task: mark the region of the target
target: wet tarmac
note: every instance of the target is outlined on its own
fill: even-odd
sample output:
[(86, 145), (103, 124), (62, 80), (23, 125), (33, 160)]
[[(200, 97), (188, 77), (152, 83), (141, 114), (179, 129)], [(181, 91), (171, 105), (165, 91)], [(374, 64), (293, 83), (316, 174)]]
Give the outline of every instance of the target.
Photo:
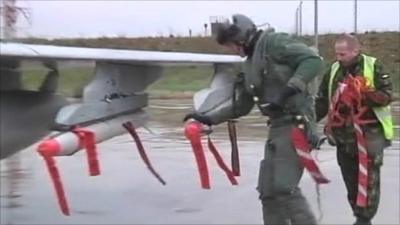
[[(152, 118), (146, 127), (138, 130), (153, 166), (168, 184), (164, 187), (149, 171), (141, 159), (132, 139), (129, 135), (119, 136), (98, 145), (98, 150), (102, 175), (89, 178), (85, 152), (80, 152), (70, 157), (57, 157), (57, 164), (60, 170), (71, 211), (71, 216), (64, 216), (60, 212), (45, 164), (33, 148), (27, 149), (7, 159), (0, 161), (1, 170), (0, 215), (0, 224), (262, 224), (261, 206), (255, 189), (257, 180), (259, 163), (262, 157), (267, 131), (264, 119), (256, 111), (239, 121), (238, 128), (241, 174), (238, 186), (231, 186), (224, 174), (218, 167), (210, 152), (206, 152), (210, 170), (211, 190), (201, 190), (198, 174), (190, 144), (183, 136), (183, 125), (181, 120), (184, 114), (190, 111), (191, 103), (187, 100), (152, 100), (149, 109)], [(332, 183), (320, 187), (320, 198), (318, 199), (314, 183), (305, 171), (301, 183), (302, 189), (311, 204), (316, 215), (321, 217), (320, 224), (352, 224), (354, 220), (347, 202), (345, 189), (336, 160), (334, 148), (325, 144), (321, 151), (314, 152), (322, 170)], [(373, 224), (400, 224), (399, 214), (400, 210), (399, 179), (400, 174), (399, 125), (399, 104), (395, 104), (397, 136), (390, 148), (386, 149), (382, 174), (381, 187), (382, 191), (380, 207)], [(215, 128), (212, 139), (227, 163), (230, 158), (230, 147), (226, 126), (222, 125)], [(317, 207), (320, 199), (321, 208)]]

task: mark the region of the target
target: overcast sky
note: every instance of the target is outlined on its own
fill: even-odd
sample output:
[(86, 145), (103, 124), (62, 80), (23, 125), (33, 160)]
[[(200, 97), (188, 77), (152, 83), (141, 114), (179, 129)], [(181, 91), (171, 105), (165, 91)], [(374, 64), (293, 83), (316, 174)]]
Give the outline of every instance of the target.
[[(248, 14), (257, 24), (270, 23), (277, 31), (294, 32), (295, 28), (295, 13), (300, 1), (156, 1), (100, 1), (92, 0), (88, 1), (80, 0), (73, 1), (69, 0), (18, 0), (18, 6), (27, 7), (31, 9), (31, 26), (20, 16), (18, 25), (20, 29), (18, 36), (64, 37), (123, 36), (155, 36), (172, 34), (177, 35), (188, 35), (188, 30), (192, 29), (193, 35), (204, 34), (204, 23), (209, 23), (212, 16), (221, 16), (229, 18), (234, 13)], [(395, 31), (400, 31), (400, 0), (358, 0), (358, 30)], [(354, 0), (338, 1), (318, 0), (319, 14), (319, 33), (334, 32), (352, 32), (354, 28)], [(303, 1), (303, 33), (314, 34), (314, 0)]]

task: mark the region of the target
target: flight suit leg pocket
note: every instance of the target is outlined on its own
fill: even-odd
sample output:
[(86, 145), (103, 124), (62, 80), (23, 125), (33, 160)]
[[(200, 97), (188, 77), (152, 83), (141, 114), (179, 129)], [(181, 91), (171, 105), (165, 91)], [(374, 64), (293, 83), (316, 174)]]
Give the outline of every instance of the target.
[(296, 160), (281, 159), (277, 159), (275, 163), (275, 170), (274, 177), (277, 179), (274, 179), (274, 191), (278, 193), (282, 193), (287, 194), (291, 193), (297, 188), (303, 173), (303, 168), (298, 164)]
[(258, 180), (258, 184), (257, 191), (258, 189), (260, 195), (260, 199), (273, 195), (273, 177), (274, 169), (273, 162), (275, 154), (274, 152), (275, 150), (271, 140), (267, 140), (264, 151), (264, 159), (260, 161), (260, 166)]
[(272, 188), (273, 176), (273, 172), (272, 168), (271, 161), (270, 159), (262, 159), (260, 163), (260, 167), (259, 172), (257, 189), (259, 193), (259, 198), (262, 199), (266, 197), (271, 196), (273, 195)]

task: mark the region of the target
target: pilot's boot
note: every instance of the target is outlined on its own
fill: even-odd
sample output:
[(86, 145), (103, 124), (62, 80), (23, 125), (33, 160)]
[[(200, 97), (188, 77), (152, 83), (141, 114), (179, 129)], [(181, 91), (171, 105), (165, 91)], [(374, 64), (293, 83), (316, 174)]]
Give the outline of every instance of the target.
[(317, 221), (312, 211), (310, 206), (305, 198), (301, 193), (300, 189), (297, 188), (293, 193), (279, 196), (278, 197), (280, 204), (285, 206), (285, 213), (283, 214), (287, 215), (290, 219), (290, 224), (293, 225), (317, 225)]
[(283, 214), (285, 213), (282, 208), (286, 206), (281, 206), (278, 201), (276, 201), (275, 197), (267, 197), (262, 199), (264, 225), (289, 225), (290, 223), (288, 218)]
[(355, 221), (354, 225), (370, 225), (372, 224), (370, 219), (369, 219), (362, 217), (357, 217), (356, 221)]

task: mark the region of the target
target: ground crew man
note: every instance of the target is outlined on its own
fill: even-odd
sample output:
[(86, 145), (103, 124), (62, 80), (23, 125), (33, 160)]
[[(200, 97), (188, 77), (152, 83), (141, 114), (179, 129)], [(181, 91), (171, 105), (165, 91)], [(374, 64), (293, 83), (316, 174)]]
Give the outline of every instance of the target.
[[(247, 57), (244, 64), (243, 73), (238, 79), (241, 85), (235, 85), (244, 92), (232, 105), (230, 110), (222, 109), (222, 106), (209, 113), (189, 113), (184, 120), (193, 119), (208, 125), (218, 124), (233, 118), (237, 118), (248, 114), (256, 104), (263, 115), (268, 117), (269, 135), (265, 147), (265, 155), (260, 167), (258, 187), (259, 195), (263, 208), (263, 218), (265, 224), (306, 224), (311, 225), (316, 224), (316, 220), (307, 201), (303, 195), (298, 185), (303, 172), (303, 167), (295, 150), (289, 132), (297, 125), (296, 116), (306, 117), (309, 122), (315, 121), (314, 106), (308, 90), (308, 84), (316, 77), (322, 66), (321, 58), (309, 47), (284, 33), (276, 33), (272, 29), (258, 30), (250, 18), (240, 14), (232, 16), (232, 22), (222, 24), (217, 34), (217, 42), (227, 47), (236, 54), (242, 57)], [(319, 140), (312, 129), (307, 129), (307, 135), (311, 144)]]
[[(392, 99), (392, 86), (390, 76), (384, 72), (381, 63), (374, 58), (360, 53), (360, 44), (356, 37), (347, 34), (343, 34), (336, 40), (334, 48), (337, 61), (333, 63), (325, 75), (321, 83), (316, 103), (316, 109), (317, 121), (325, 117), (329, 109), (329, 113), (336, 113), (329, 108), (329, 104), (333, 102), (333, 97), (338, 88), (339, 83), (349, 78), (355, 78), (362, 75), (369, 82), (369, 90), (362, 93), (362, 104), (367, 110), (361, 118), (363, 121), (369, 120), (373, 121), (361, 127), (364, 134), (368, 157), (367, 171), (368, 175), (367, 188), (367, 201), (366, 206), (362, 207), (356, 204), (359, 189), (358, 185), (359, 167), (358, 150), (356, 134), (354, 123), (345, 124), (342, 126), (332, 128), (332, 138), (329, 142), (337, 146), (337, 158), (347, 190), (347, 197), (353, 211), (354, 215), (357, 219), (355, 224), (371, 224), (371, 220), (377, 212), (380, 194), (380, 168), (383, 161), (383, 149), (390, 145), (390, 140), (393, 136), (393, 128), (389, 105)], [(351, 115), (350, 108), (338, 100), (338, 115), (346, 121)]]

